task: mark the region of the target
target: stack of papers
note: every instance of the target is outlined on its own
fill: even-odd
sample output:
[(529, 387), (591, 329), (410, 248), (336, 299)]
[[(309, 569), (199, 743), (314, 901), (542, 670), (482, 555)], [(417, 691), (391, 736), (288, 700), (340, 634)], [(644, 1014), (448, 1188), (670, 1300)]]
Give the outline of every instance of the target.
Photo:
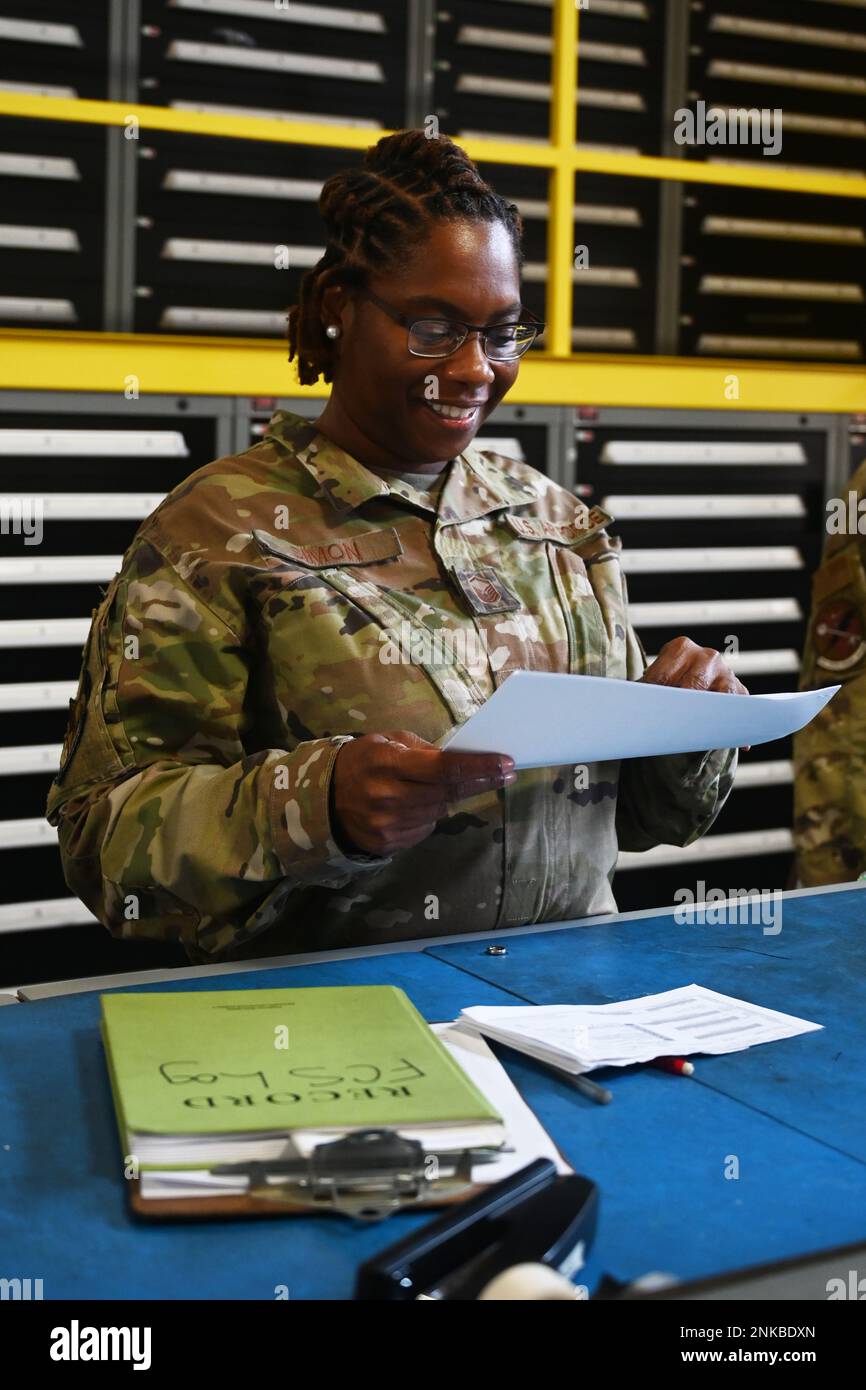
[(462, 1010), (459, 1024), (572, 1074), (584, 1073), (604, 1066), (620, 1066), (649, 1061), (661, 1056), (685, 1057), (693, 1053), (722, 1054), (816, 1030), (823, 1026), (727, 996), (694, 984), (632, 1000), (596, 1006), (572, 1005), (513, 1007), (476, 1007)]

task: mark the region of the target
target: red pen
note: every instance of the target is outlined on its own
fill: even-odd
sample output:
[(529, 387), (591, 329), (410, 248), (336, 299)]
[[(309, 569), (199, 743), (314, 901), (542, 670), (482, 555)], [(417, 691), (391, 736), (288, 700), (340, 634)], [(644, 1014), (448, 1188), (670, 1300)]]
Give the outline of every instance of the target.
[(653, 1060), (649, 1065), (666, 1072), (678, 1075), (689, 1076), (694, 1075), (694, 1065), (686, 1060), (674, 1057), (660, 1057)]

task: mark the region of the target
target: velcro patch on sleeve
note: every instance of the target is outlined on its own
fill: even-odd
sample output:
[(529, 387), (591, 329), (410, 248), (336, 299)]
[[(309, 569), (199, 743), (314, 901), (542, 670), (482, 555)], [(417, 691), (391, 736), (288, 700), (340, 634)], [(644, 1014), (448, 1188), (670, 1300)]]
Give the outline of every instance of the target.
[(859, 605), (845, 598), (829, 600), (821, 605), (815, 616), (812, 633), (817, 665), (823, 669), (836, 673), (853, 672), (854, 668), (859, 667), (866, 655), (866, 625), (863, 613)]

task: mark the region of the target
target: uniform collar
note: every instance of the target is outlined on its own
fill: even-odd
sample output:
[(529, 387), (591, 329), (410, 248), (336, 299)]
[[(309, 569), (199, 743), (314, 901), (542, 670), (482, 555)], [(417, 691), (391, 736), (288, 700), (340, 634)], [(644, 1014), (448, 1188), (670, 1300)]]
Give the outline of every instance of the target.
[[(393, 496), (395, 500), (410, 501), (432, 512), (437, 511), (428, 498), (400, 479), (391, 484), (370, 470), (316, 430), (314, 425), (292, 412), (278, 410), (271, 419), (264, 436), (289, 449), (301, 464), (321, 486), (336, 511), (342, 516), (348, 515), (372, 497)], [(438, 516), (441, 524), (469, 521), (497, 510), (526, 505), (538, 497), (538, 490), (530, 484), (517, 481), (473, 444), (456, 458), (439, 499)]]
[(388, 484), (319, 432), (313, 424), (292, 412), (278, 410), (270, 420), (264, 438), (273, 440), (279, 445), (288, 446), (291, 453), (319, 484), (334, 508), (342, 516), (347, 515), (373, 496), (386, 496), (391, 492)]
[(455, 461), (440, 499), (438, 514), (441, 525), (469, 521), (499, 510), (526, 505), (538, 498), (539, 492), (532, 484), (518, 481), (496, 462), (498, 455), (486, 456), (478, 446), (471, 443)]

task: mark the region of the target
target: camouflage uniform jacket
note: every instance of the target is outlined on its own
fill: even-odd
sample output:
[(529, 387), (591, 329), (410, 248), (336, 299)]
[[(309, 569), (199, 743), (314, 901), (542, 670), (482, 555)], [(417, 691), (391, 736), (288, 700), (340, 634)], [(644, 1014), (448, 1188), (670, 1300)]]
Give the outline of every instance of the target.
[(858, 530), (866, 521), (856, 510), (866, 494), (866, 463), (849, 482), (847, 495), (843, 494), (844, 518), (837, 517), (840, 529), (833, 533), (833, 517), (828, 517), (828, 535), (821, 564), (813, 577), (812, 606), (802, 666), (801, 689), (813, 689), (842, 682), (842, 688), (818, 716), (794, 738), (795, 789), (794, 802), (794, 833), (799, 881), (805, 886), (850, 881), (866, 870), (866, 537)]
[(528, 466), (470, 447), (454, 461), (436, 503), (404, 481), (384, 482), (295, 415), (279, 411), (261, 442), (243, 454), (211, 462), (174, 489), (140, 528), (93, 619), (57, 779), (49, 793), (48, 818), (57, 826), (67, 883), (115, 936), (181, 941), (194, 962), (306, 951), (567, 919), (616, 910), (611, 886), (618, 846), (639, 851), (660, 843), (686, 844), (707, 830), (730, 790), (735, 754), (729, 751), (607, 763), (525, 771), (511, 787), (462, 802), (423, 843), (388, 857), (346, 856), (335, 844), (329, 819), (329, 786), (339, 735), (409, 729), (433, 743), (471, 714), (516, 668), (638, 679), (646, 662), (627, 618), (619, 545), (602, 527), (609, 519)]

